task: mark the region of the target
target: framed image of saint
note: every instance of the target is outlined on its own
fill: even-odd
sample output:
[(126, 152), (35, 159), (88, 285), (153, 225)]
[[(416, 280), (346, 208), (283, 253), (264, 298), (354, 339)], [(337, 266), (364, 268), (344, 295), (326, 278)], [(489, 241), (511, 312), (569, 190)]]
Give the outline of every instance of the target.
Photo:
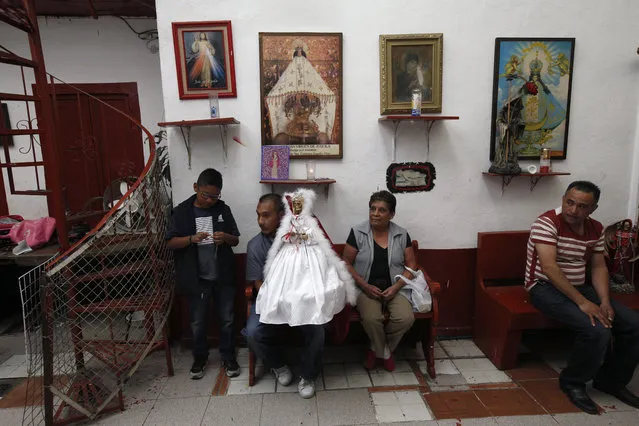
[(543, 149), (550, 149), (552, 159), (565, 159), (567, 151), (571, 89), (575, 42), (575, 38), (496, 38), (492, 110), (490, 160), (499, 160), (509, 155), (521, 160), (538, 160)]
[(290, 147), (288, 146), (268, 145), (266, 146), (262, 146), (261, 171), (261, 180), (287, 180), (289, 177), (289, 169)]
[(442, 72), (443, 36), (440, 32), (433, 34), (412, 34), (380, 35), (380, 111), (381, 115), (411, 113), (411, 101), (413, 90), (420, 90), (422, 94), (422, 112), (442, 112)]
[(342, 158), (342, 33), (259, 33), (259, 48), (262, 136), (262, 145), (289, 145), (291, 158)]
[(210, 21), (208, 22), (176, 22), (172, 23), (179, 95), (180, 99), (191, 99), (208, 98), (209, 93), (217, 93), (218, 97), (237, 97), (234, 63), (231, 21)]

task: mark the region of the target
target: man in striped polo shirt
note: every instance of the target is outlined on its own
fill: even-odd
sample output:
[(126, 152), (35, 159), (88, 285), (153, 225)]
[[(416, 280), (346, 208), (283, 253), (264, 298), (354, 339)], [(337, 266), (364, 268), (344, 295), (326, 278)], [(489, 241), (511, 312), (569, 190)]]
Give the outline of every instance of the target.
[[(639, 361), (639, 314), (609, 298), (608, 272), (604, 259), (603, 225), (588, 216), (596, 210), (601, 190), (591, 182), (575, 181), (569, 185), (563, 197), (561, 207), (544, 213), (532, 225), (528, 246), (525, 285), (534, 306), (550, 318), (563, 322), (575, 332), (574, 348), (565, 368), (560, 374), (559, 383), (561, 389), (578, 408), (590, 414), (598, 414), (598, 408), (586, 393), (586, 383), (593, 379), (593, 387), (614, 396), (626, 404), (639, 408), (639, 399), (626, 388)], [(614, 337), (614, 351), (610, 350), (611, 337)]]

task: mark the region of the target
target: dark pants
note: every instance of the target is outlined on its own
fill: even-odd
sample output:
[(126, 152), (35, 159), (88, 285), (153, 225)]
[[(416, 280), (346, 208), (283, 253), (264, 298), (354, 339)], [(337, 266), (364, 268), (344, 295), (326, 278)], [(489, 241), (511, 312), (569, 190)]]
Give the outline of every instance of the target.
[[(531, 300), (534, 306), (549, 317), (564, 323), (575, 332), (575, 340), (573, 350), (566, 367), (560, 374), (560, 384), (570, 387), (585, 387), (586, 382), (594, 380), (603, 387), (611, 389), (619, 389), (625, 387), (629, 382), (639, 361), (639, 313), (611, 300), (611, 305), (615, 313), (612, 328), (606, 328), (596, 319), (594, 328), (588, 316), (580, 310), (578, 306), (549, 282), (539, 281), (530, 291)], [(576, 287), (584, 297), (599, 306), (600, 300), (591, 284)]]
[[(283, 357), (283, 348), (281, 345), (281, 339), (278, 345), (278, 337), (291, 328), (287, 325), (282, 325), (264, 324), (259, 321), (259, 316), (255, 311), (255, 304), (253, 304), (246, 328), (248, 343), (257, 356), (262, 359), (267, 366), (271, 368), (281, 368), (285, 363)], [(306, 379), (314, 379), (318, 376), (321, 366), (321, 362), (325, 339), (324, 325), (305, 325), (292, 328), (301, 331), (304, 337), (304, 347), (301, 356), (301, 376)]]
[(192, 351), (194, 358), (208, 357), (209, 349), (207, 338), (207, 331), (209, 322), (210, 310), (210, 298), (213, 297), (215, 310), (220, 326), (219, 349), (222, 360), (231, 360), (235, 359), (235, 345), (233, 328), (234, 316), (233, 304), (234, 306), (235, 288), (232, 286), (225, 286), (216, 281), (209, 281), (200, 279), (200, 286), (202, 291), (200, 295), (193, 295), (189, 296), (189, 304), (191, 327), (193, 338), (193, 347)]

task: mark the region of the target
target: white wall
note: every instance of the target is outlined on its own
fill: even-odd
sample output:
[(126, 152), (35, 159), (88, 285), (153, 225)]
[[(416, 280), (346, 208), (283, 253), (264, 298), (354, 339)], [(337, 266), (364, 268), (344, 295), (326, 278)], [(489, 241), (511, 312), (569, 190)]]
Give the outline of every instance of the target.
[[(46, 66), (48, 72), (69, 83), (102, 83), (137, 82), (142, 123), (153, 133), (158, 130), (157, 123), (163, 119), (163, 111), (160, 75), (159, 55), (151, 53), (143, 42), (120, 19), (108, 17), (99, 19), (39, 18), (39, 24)], [(35, 218), (47, 215), (46, 197), (9, 195), (7, 175), (4, 170), (4, 177), (9, 209), (12, 214), (20, 214), (27, 218)], [(0, 44), (20, 55), (30, 58), (28, 39), (24, 33), (5, 24), (0, 24)], [(23, 93), (19, 67), (0, 64), (0, 92)], [(35, 189), (33, 168), (20, 170), (14, 169), (18, 189)], [(9, 113), (14, 129), (17, 121), (26, 118), (24, 103), (9, 102)], [(15, 145), (11, 153), (12, 161), (30, 161), (19, 153), (18, 149), (28, 145), (28, 137), (14, 137)], [(153, 19), (132, 19), (128, 20), (137, 31), (149, 30), (157, 27)], [(33, 80), (33, 71), (25, 68), (29, 93)], [(148, 150), (145, 146), (145, 159), (148, 155)]]
[[(220, 100), (221, 116), (235, 116), (241, 123), (230, 135), (239, 135), (247, 147), (230, 142), (228, 163), (224, 164), (217, 128), (194, 128), (193, 133), (193, 169), (186, 169), (186, 151), (176, 130), (168, 132), (176, 203), (190, 194), (198, 172), (207, 167), (218, 167), (225, 177), (223, 197), (231, 206), (243, 236), (239, 251), (243, 251), (249, 238), (258, 232), (254, 210), (258, 196), (271, 188), (259, 184), (260, 120), (258, 32), (343, 32), (343, 76), (344, 160), (318, 160), (318, 175), (337, 179), (327, 200), (319, 196), (314, 209), (335, 241), (344, 242), (351, 225), (367, 219), (367, 202), (372, 191), (385, 188), (385, 171), (391, 160), (391, 125), (379, 123), (379, 34), (442, 32), (444, 37), (443, 115), (459, 115), (461, 120), (436, 123), (431, 134), (430, 161), (436, 166), (437, 178), (432, 192), (398, 195), (397, 222), (406, 227), (423, 248), (448, 248), (475, 247), (477, 231), (526, 229), (538, 214), (557, 206), (569, 181), (586, 178), (600, 185), (604, 194), (595, 216), (604, 223), (627, 215), (634, 146), (636, 138), (639, 61), (637, 57), (639, 2), (628, 0), (539, 0), (531, 3), (502, 0), (413, 1), (327, 0), (320, 2), (273, 0), (267, 2), (227, 0), (156, 0), (165, 113), (168, 120), (207, 118), (207, 100), (179, 101), (171, 25), (175, 21), (232, 20), (238, 98)], [(571, 171), (572, 176), (544, 178), (531, 193), (526, 178), (515, 178), (502, 194), (501, 179), (481, 176), (488, 166), (495, 37), (576, 37), (568, 158), (554, 164), (555, 170)], [(401, 125), (397, 161), (426, 161), (423, 132), (419, 126)], [(291, 177), (304, 177), (304, 161), (293, 161)]]

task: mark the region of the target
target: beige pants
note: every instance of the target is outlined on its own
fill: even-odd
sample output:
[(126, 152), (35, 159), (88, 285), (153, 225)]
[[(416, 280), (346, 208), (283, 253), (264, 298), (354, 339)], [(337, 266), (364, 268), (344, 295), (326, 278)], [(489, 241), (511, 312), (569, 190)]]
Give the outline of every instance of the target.
[(384, 358), (384, 347), (387, 345), (392, 353), (395, 350), (402, 337), (410, 328), (414, 322), (414, 315), (411, 304), (404, 296), (398, 294), (386, 304), (390, 315), (388, 323), (384, 324), (384, 316), (382, 310), (382, 302), (371, 298), (362, 292), (358, 297), (357, 302), (357, 306), (362, 322), (363, 327), (367, 334), (371, 342), (372, 347), (378, 358)]

